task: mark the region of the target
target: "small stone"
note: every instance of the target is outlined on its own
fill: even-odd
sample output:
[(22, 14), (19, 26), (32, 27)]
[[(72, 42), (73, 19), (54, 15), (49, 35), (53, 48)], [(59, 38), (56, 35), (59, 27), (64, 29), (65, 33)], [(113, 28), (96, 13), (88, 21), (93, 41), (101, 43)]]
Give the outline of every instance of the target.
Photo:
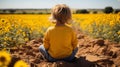
[(100, 46), (104, 46), (105, 44), (104, 45), (104, 40), (102, 39), (95, 39), (97, 40), (93, 40), (93, 41), (94, 44), (98, 44)]

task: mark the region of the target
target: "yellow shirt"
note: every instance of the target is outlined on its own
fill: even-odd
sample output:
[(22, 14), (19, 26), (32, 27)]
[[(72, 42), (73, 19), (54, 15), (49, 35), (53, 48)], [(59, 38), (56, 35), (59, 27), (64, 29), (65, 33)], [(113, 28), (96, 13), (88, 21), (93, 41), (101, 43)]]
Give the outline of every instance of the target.
[(49, 27), (44, 37), (43, 43), (46, 50), (48, 50), (48, 52), (53, 58), (60, 59), (70, 56), (75, 48), (77, 47), (77, 38), (75, 33), (71, 27), (66, 25), (62, 26), (57, 26)]

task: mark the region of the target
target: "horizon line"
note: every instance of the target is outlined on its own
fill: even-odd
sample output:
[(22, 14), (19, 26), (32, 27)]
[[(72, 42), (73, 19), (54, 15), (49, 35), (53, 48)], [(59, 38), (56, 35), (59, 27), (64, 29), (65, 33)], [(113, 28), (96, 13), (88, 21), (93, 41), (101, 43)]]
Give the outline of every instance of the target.
[[(5, 9), (52, 9), (50, 8), (0, 8), (0, 10)], [(106, 9), (104, 8), (69, 8), (72, 9)], [(115, 9), (120, 9), (120, 8), (112, 8)]]

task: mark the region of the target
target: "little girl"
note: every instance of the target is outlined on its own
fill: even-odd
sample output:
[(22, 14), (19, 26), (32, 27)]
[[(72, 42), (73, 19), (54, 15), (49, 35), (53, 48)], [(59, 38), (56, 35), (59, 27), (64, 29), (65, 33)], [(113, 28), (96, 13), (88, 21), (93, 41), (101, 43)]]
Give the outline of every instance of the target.
[(52, 9), (51, 17), (50, 20), (55, 23), (55, 26), (51, 27), (48, 28), (45, 34), (43, 42), (43, 45), (40, 45), (39, 50), (40, 48), (40, 52), (44, 55), (47, 60), (52, 62), (55, 61), (61, 60), (66, 61), (73, 61), (73, 60), (75, 57), (75, 55), (78, 49), (77, 48), (77, 38), (75, 33), (71, 27), (67, 25), (71, 20), (71, 16), (72, 18), (70, 8), (64, 4), (57, 4), (59, 5), (55, 5)]

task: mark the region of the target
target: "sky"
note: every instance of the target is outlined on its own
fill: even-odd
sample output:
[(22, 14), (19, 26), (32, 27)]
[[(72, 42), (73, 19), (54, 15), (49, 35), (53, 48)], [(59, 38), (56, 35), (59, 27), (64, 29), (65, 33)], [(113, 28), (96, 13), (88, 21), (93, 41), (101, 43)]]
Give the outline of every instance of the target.
[(69, 6), (70, 8), (79, 9), (89, 9), (87, 8), (94, 9), (95, 8), (100, 9), (98, 8), (103, 9), (107, 6), (111, 6), (116, 9), (117, 8), (118, 9), (119, 8), (120, 10), (120, 0), (0, 0), (0, 9), (31, 9), (31, 8), (35, 9), (48, 8), (52, 8), (54, 5), (59, 4), (65, 4)]

